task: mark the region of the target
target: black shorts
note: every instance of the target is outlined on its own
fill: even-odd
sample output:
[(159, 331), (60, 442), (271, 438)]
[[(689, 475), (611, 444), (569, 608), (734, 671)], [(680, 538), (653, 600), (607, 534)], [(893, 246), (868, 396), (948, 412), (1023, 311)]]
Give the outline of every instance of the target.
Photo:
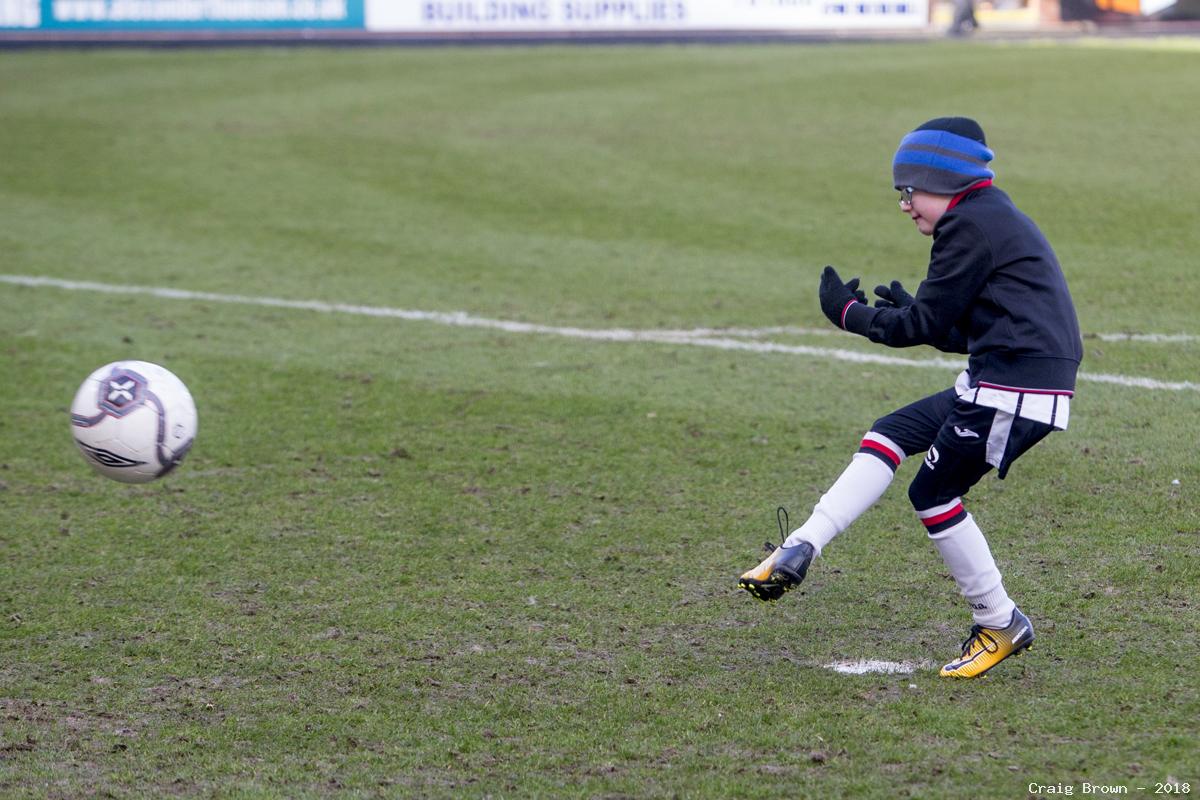
[(910, 496), (918, 509), (936, 506), (962, 496), (995, 466), (999, 470), (998, 475), (1003, 480), (1014, 461), (1054, 430), (1051, 425), (959, 399), (954, 389), (948, 389), (915, 402), (877, 420), (871, 430), (887, 437), (909, 455), (924, 453), (924, 462), (910, 490)]

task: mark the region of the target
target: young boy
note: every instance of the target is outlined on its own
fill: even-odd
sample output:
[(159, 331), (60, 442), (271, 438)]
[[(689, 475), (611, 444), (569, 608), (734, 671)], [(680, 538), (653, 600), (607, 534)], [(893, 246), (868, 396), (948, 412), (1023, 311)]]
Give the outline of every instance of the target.
[(893, 160), (893, 173), (901, 207), (922, 234), (933, 238), (928, 274), (913, 297), (897, 282), (874, 289), (880, 299), (870, 308), (856, 278), (845, 284), (832, 267), (825, 267), (819, 289), (821, 308), (834, 325), (895, 348), (926, 344), (943, 351), (969, 354), (968, 367), (951, 387), (876, 420), (847, 468), (817, 504), (810, 518), (755, 568), (741, 575), (739, 586), (762, 600), (775, 600), (801, 583), (812, 561), (830, 541), (880, 498), (905, 456), (926, 453), (908, 493), (915, 510), (969, 605), (975, 622), (959, 656), (940, 669), (942, 677), (979, 677), (1004, 659), (1032, 645), (1033, 626), (1008, 595), (983, 534), (961, 500), (993, 466), (1002, 480), (1014, 461), (1054, 429), (1066, 429), (1082, 344), (1074, 307), (1056, 256), (1038, 228), (992, 183), (991, 152), (979, 124), (967, 117), (932, 119), (904, 137)]

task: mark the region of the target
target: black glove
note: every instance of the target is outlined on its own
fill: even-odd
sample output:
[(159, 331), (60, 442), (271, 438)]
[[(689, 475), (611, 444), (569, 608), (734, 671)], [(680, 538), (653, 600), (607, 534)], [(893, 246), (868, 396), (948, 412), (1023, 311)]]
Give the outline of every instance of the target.
[(899, 281), (892, 281), (890, 287), (881, 285), (875, 287), (874, 292), (880, 299), (875, 302), (875, 308), (902, 308), (915, 304), (915, 298), (907, 292)]
[(821, 277), (819, 292), (820, 303), (824, 314), (832, 323), (840, 328), (844, 327), (843, 320), (844, 312), (848, 304), (856, 303), (865, 305), (867, 300), (865, 294), (859, 287), (860, 279), (856, 277), (845, 284), (832, 266), (826, 266)]

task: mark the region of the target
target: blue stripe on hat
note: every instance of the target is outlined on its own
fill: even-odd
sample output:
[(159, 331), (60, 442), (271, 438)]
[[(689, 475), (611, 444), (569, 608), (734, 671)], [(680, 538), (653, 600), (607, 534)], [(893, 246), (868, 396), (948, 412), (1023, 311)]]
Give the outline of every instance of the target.
[(909, 165), (924, 166), (981, 179), (990, 179), (995, 177), (995, 173), (988, 167), (975, 161), (969, 161), (951, 157), (943, 153), (906, 148), (902, 148), (896, 154), (893, 165)]
[(901, 150), (913, 145), (931, 147), (958, 152), (965, 156), (987, 162), (994, 159), (994, 152), (981, 142), (946, 131), (926, 129), (914, 131), (904, 136), (900, 143)]

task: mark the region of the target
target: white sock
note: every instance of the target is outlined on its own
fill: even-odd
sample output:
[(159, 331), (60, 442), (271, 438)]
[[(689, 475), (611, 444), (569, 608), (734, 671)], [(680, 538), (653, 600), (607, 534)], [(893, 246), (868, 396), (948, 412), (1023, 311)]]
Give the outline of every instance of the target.
[[(1002, 628), (1008, 625), (1016, 606), (1007, 594), (1000, 574), (984, 536), (971, 515), (964, 512), (965, 518), (948, 529), (929, 535), (971, 607), (975, 623), (988, 628)], [(932, 509), (919, 514), (925, 515), (939, 510)]]
[(808, 521), (791, 533), (784, 543), (785, 548), (795, 546), (803, 541), (812, 544), (818, 556), (828, 543), (878, 500), (890, 485), (895, 471), (873, 455), (859, 452), (854, 455), (851, 462), (828, 491), (821, 497)]

